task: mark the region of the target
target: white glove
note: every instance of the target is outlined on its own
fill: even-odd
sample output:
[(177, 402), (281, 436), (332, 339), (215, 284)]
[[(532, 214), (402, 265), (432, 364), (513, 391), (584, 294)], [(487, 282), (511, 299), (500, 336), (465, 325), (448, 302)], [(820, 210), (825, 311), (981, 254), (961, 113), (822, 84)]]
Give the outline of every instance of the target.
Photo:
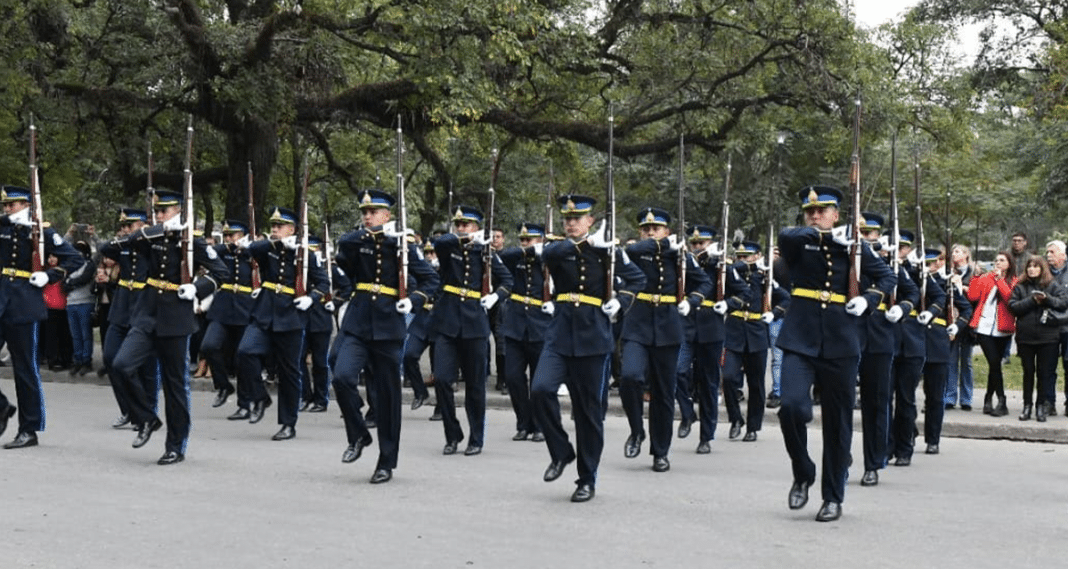
[(606, 249), (612, 245), (605, 240), (606, 226), (605, 221), (603, 220), (596, 231), (588, 236), (587, 241), (591, 247)]
[(27, 226), (32, 226), (33, 224), (31, 217), (31, 212), (30, 208), (24, 208), (18, 212), (8, 215), (8, 218), (10, 222), (16, 225)]
[(677, 307), (678, 311), (681, 316), (686, 317), (690, 313), (691, 307), (689, 302), (685, 299), (678, 303)]
[(327, 312), (332, 313), (334, 312), (336, 308), (335, 305), (332, 300), (330, 301), (329, 301), (324, 304), (324, 308)]
[(924, 257), (914, 250), (907, 255), (906, 259), (910, 264), (918, 266), (922, 266), (924, 262)]
[(296, 308), (301, 311), (307, 311), (313, 303), (312, 297), (305, 295), (294, 299), (293, 303)]
[(260, 294), (262, 289), (260, 288), (255, 288), (250, 294), (251, 299), (256, 299)]
[(296, 235), (291, 235), (282, 239), (281, 241), (284, 247), (291, 250), (296, 250), (299, 244)]
[(485, 246), (491, 242), (491, 238), (487, 237), (484, 231), (479, 230), (479, 231), (474, 232), (467, 235), (472, 243)]
[(196, 297), (196, 287), (192, 284), (187, 283), (179, 286), (177, 291), (177, 295), (179, 299), (193, 301)]
[(863, 296), (858, 296), (847, 302), (845, 309), (847, 313), (856, 316), (862, 315), (868, 309), (868, 302)]
[(542, 312), (550, 316), (554, 315), (555, 311), (555, 304), (551, 301), (547, 301), (543, 303), (541, 308)]
[(717, 314), (721, 315), (726, 314), (727, 310), (728, 310), (728, 306), (726, 302), (721, 300), (717, 302), (713, 305), (713, 309)]
[(403, 231), (398, 231), (396, 227), (396, 221), (392, 220), (382, 226), (383, 233), (388, 237), (393, 238), (397, 238), (408, 235), (413, 235), (414, 231), (410, 228), (407, 228)]
[(684, 248), (686, 243), (684, 238), (680, 238), (679, 236), (672, 234), (667, 238), (670, 249), (674, 251), (677, 251)]
[(498, 301), (499, 297), (498, 293), (491, 293), (481, 298), (480, 301), (481, 306), (487, 311), (493, 308)]
[(930, 323), (933, 318), (933, 314), (930, 312), (925, 310), (920, 313), (917, 317), (917, 321), (922, 325), (926, 325)]
[(251, 242), (249, 237), (250, 236), (246, 235), (234, 242), (237, 247), (242, 248), (247, 248)]
[(705, 248), (710, 256), (720, 256), (722, 253), (721, 243), (717, 242), (713, 242)]
[(947, 328), (947, 334), (951, 337), (955, 337), (957, 334), (959, 330), (957, 325), (955, 324), (950, 324)]
[(903, 310), (900, 306), (896, 305), (890, 308), (886, 311), (885, 316), (886, 320), (891, 323), (896, 323), (902, 318), (904, 314)]
[(47, 285), (49, 281), (49, 277), (45, 272), (41, 271), (37, 271), (32, 273), (29, 279), (30, 284), (35, 287), (41, 288)]
[(610, 319), (614, 319), (620, 310), (621, 306), (617, 298), (612, 298), (603, 304), (601, 308), (602, 310)]
[(762, 313), (761, 318), (762, 321), (767, 324), (771, 324), (774, 319), (774, 313), (769, 311)]
[(412, 310), (413, 306), (411, 301), (408, 297), (397, 301), (395, 305), (396, 311), (401, 314), (405, 315), (409, 314)]
[(213, 293), (197, 303), (196, 310), (199, 313), (207, 313), (211, 307), (214, 297)]
[(880, 245), (882, 250), (887, 251), (890, 249), (890, 243), (888, 235), (884, 235), (879, 238), (878, 242)]
[(542, 255), (544, 244), (539, 242), (532, 245), (533, 250), (536, 257), (540, 258)]
[(852, 245), (854, 241), (848, 237), (848, 226), (844, 226), (833, 227), (831, 234), (834, 242), (847, 247)]
[(183, 231), (186, 227), (181, 214), (177, 214), (165, 221), (163, 224), (164, 229), (168, 231)]

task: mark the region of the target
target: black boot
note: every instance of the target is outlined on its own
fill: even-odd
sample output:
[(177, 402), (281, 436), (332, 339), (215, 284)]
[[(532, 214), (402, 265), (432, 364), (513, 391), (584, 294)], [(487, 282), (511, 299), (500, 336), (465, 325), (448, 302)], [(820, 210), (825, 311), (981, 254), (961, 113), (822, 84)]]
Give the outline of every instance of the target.
[(993, 411), (994, 411), (992, 403), (993, 393), (987, 393), (984, 398), (983, 413), (987, 415), (993, 415)]
[(1032, 404), (1025, 404), (1019, 418), (1020, 421), (1027, 421), (1031, 419), (1032, 408)]
[(998, 404), (993, 413), (994, 416), (1007, 416), (1008, 412), (1006, 401), (1006, 398), (1003, 396), (998, 396)]

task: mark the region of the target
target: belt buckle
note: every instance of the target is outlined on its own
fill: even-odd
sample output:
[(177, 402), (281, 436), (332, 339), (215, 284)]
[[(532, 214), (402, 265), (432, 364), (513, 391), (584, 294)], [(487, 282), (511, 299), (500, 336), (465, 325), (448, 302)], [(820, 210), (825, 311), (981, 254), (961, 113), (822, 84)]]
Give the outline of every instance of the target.
[(460, 288), (460, 295), (464, 301), (468, 298), (469, 289), (465, 288)]
[(377, 294), (381, 289), (381, 284), (379, 283), (373, 283), (370, 289), (372, 293)]
[(658, 306), (660, 303), (660, 299), (661, 295), (659, 294), (653, 294), (651, 298), (651, 302), (655, 305)]
[(831, 300), (832, 293), (826, 290), (822, 290), (818, 292), (818, 300), (825, 303)]
[(574, 303), (576, 307), (579, 306), (580, 302), (580, 295), (576, 293), (569, 293), (569, 295), (570, 301)]
[(523, 296), (523, 303), (526, 305), (530, 305), (532, 300), (532, 298), (528, 296)]

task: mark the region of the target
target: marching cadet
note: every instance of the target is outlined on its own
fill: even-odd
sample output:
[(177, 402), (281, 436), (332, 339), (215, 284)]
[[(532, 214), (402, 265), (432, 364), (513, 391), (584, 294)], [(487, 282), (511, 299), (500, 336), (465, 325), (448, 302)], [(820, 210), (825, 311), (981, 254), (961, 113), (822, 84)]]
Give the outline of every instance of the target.
[[(38, 445), (37, 433), (44, 430), (46, 425), (45, 405), (37, 360), (38, 325), (47, 315), (41, 288), (64, 279), (84, 265), (84, 257), (51, 228), (44, 225), (43, 220), (33, 220), (31, 214), (33, 196), (29, 189), (4, 185), (0, 190), (0, 199), (4, 214), (0, 219), (0, 335), (0, 340), (6, 342), (12, 362), (18, 406), (12, 405), (4, 394), (0, 392), (0, 436), (4, 432), (10, 419), (18, 414), (18, 433), (12, 441), (3, 445), (6, 450)], [(34, 261), (35, 243), (32, 236), (37, 223), (42, 225), (39, 238), (44, 244), (44, 257)], [(50, 255), (59, 259), (58, 265), (46, 269), (40, 268)]]
[[(635, 294), (645, 286), (645, 275), (620, 248), (615, 248), (614, 273), (617, 296), (608, 288), (609, 252), (612, 246), (605, 238), (605, 224), (591, 236), (593, 198), (579, 195), (565, 195), (558, 198), (566, 239), (549, 243), (542, 248), (542, 261), (549, 269), (555, 288), (554, 302), (545, 303), (541, 309), (552, 317), (545, 335), (545, 343), (531, 386), (531, 402), (536, 424), (545, 437), (551, 461), (543, 476), (544, 481), (551, 482), (559, 478), (567, 464), (578, 459), (576, 488), (571, 497), (571, 502), (586, 502), (594, 497), (598, 466), (604, 444), (604, 411), (602, 402), (607, 390), (611, 354), (614, 346), (611, 320), (633, 303)], [(566, 384), (571, 399), (576, 431), (576, 447), (572, 447), (561, 420), (558, 392), (561, 384)]]
[(482, 284), (486, 267), (483, 261), (484, 248), (489, 246), (489, 239), (480, 228), (483, 222), (483, 215), (477, 208), (461, 205), (456, 210), (452, 220), (455, 233), (444, 234), (434, 241), (435, 252), (440, 262), (442, 293), (435, 303), (432, 323), (435, 345), (432, 369), (435, 376), (435, 391), (442, 414), (446, 443), (443, 449), (445, 455), (455, 454), (464, 434), (456, 415), (452, 386), (458, 380), (458, 370), (463, 372), (465, 388), (465, 407), (470, 429), (470, 437), (464, 455), (480, 455), (484, 442), (487, 373), (490, 325), (487, 313), (500, 299), (509, 297), (513, 279), (496, 254), (492, 254), (491, 281), (496, 289), (483, 295)]
[[(890, 448), (890, 456), (895, 458), (894, 466), (909, 466), (913, 455), (917, 412), (915, 393), (920, 381), (926, 359), (932, 354), (927, 345), (927, 325), (942, 314), (946, 299), (945, 291), (928, 274), (922, 257), (916, 258), (912, 255), (911, 234), (904, 235), (898, 254), (903, 258), (902, 266), (919, 288), (917, 308), (906, 315), (902, 323), (903, 343), (894, 362), (894, 390), (895, 396)], [(941, 357), (948, 362), (948, 354)], [(920, 284), (927, 280), (926, 288)]]
[[(334, 329), (334, 313), (337, 304), (333, 300), (333, 290), (330, 290), (308, 309), (308, 324), (304, 337), (304, 343), (298, 367), (300, 373), (304, 405), (301, 410), (315, 413), (327, 411), (329, 399), (329, 374), (328, 357), (331, 339)], [(309, 250), (325, 268), (325, 254), (322, 240), (312, 235), (309, 239)], [(312, 361), (310, 376), (306, 360), (309, 353)], [(336, 271), (331, 277), (332, 284), (338, 285)]]
[[(195, 328), (194, 304), (212, 294), (228, 277), (228, 270), (214, 250), (201, 239), (194, 239), (191, 245), (193, 252), (193, 267), (184, 267), (182, 205), (181, 194), (168, 191), (156, 191), (154, 201), (154, 207), (157, 224), (120, 239), (136, 250), (148, 265), (147, 288), (137, 297), (131, 318), (131, 327), (113, 361), (113, 366), (130, 396), (131, 421), (138, 427), (138, 434), (133, 443), (134, 448), (141, 448), (163, 424), (154, 411), (140, 375), (140, 369), (151, 357), (157, 357), (162, 375), (167, 425), (167, 438), (164, 453), (157, 463), (161, 465), (175, 464), (184, 460), (190, 427), (189, 392), (189, 339)], [(193, 278), (198, 267), (206, 268), (207, 274)], [(186, 276), (191, 282), (182, 283)]]
[[(131, 424), (129, 396), (122, 378), (117, 375), (113, 366), (114, 359), (129, 332), (133, 309), (136, 305), (138, 297), (144, 293), (148, 276), (149, 266), (147, 261), (130, 242), (109, 241), (100, 247), (101, 254), (115, 261), (119, 268), (119, 278), (108, 314), (108, 330), (102, 350), (102, 358), (120, 410), (120, 416), (110, 425), (118, 430)], [(158, 409), (158, 397), (161, 379), (157, 358), (147, 358), (139, 375), (150, 408), (154, 411)], [(120, 228), (117, 234), (118, 239), (138, 232), (148, 223), (148, 214), (143, 210), (131, 208), (120, 208)]]
[[(421, 309), (414, 312), (406, 330), (403, 348), (403, 376), (408, 382), (413, 392), (413, 397), (410, 407), (413, 411), (422, 407), (429, 399), (429, 390), (424, 380), (420, 365), (420, 361), (424, 352), (428, 347), (430, 343), (429, 325), (432, 318), (433, 298), (426, 301)], [(434, 255), (432, 242), (428, 239), (424, 246), (424, 252), (427, 256), (426, 260), (436, 272), (436, 259)]]
[[(680, 348), (676, 398), (682, 418), (677, 433), (680, 439), (688, 436), (691, 427), (698, 417), (694, 410), (691, 392), (691, 377), (700, 408), (700, 438), (696, 453), (701, 454), (711, 453), (710, 442), (714, 439), (718, 415), (718, 401), (720, 385), (720, 357), (723, 353), (725, 330), (724, 314), (729, 310), (739, 310), (749, 305), (752, 293), (732, 266), (723, 263), (714, 243), (716, 229), (705, 225), (696, 225), (688, 236), (696, 261), (715, 285), (715, 298), (704, 300), (684, 319), (685, 339)], [(720, 277), (724, 286), (722, 294), (719, 290)]]
[(264, 359), (271, 353), (278, 370), (278, 422), (281, 427), (271, 440), (281, 441), (294, 438), (301, 395), (299, 361), (303, 345), (302, 337), (307, 326), (309, 308), (321, 299), (328, 285), (327, 275), (314, 254), (307, 254), (307, 281), (300, 284), (299, 263), (302, 256), (301, 245), (296, 235), (297, 214), (292, 210), (275, 206), (270, 217), (270, 239), (254, 241), (247, 246), (247, 253), (258, 264), (261, 282), (260, 288), (254, 291), (250, 319), (237, 350), (238, 382), (249, 386), (252, 406), (249, 416), (249, 423), (258, 423), (272, 402), (264, 384), (262, 373)]
[[(894, 289), (887, 301), (878, 305), (859, 328), (862, 350), (859, 368), (860, 406), (862, 418), (864, 472), (860, 484), (864, 486), (876, 486), (879, 480), (878, 471), (885, 467), (887, 460), (888, 442), (890, 434), (890, 417), (892, 381), (891, 373), (896, 349), (900, 343), (901, 329), (900, 321), (903, 316), (912, 312), (918, 302), (919, 290), (903, 268), (899, 266)], [(880, 214), (864, 212), (860, 227), (862, 236), (874, 250), (878, 250), (885, 261), (883, 253), (897, 254), (883, 249), (879, 241), (884, 219)], [(867, 288), (871, 286), (871, 279), (864, 275), (860, 287)]]
[(775, 318), (783, 316), (789, 303), (789, 295), (774, 284), (772, 297), (768, 303), (769, 310), (765, 311), (766, 282), (767, 272), (758, 264), (762, 259), (760, 244), (749, 241), (743, 241), (736, 245), (734, 270), (750, 288), (750, 302), (743, 309), (733, 310), (727, 313), (723, 370), (724, 385), (730, 386), (740, 386), (743, 369), (749, 391), (746, 418), (742, 418), (737, 389), (729, 388), (724, 391), (725, 402), (731, 426), (728, 438), (734, 439), (739, 436), (742, 426), (747, 427), (743, 441), (750, 442), (756, 441), (763, 422), (765, 397), (765, 373), (770, 342), (769, 325)]
[[(646, 283), (624, 320), (621, 336), (621, 367), (620, 396), (632, 431), (625, 444), (624, 456), (635, 459), (646, 436), (643, 421), (643, 395), (647, 379), (651, 379), (649, 387), (651, 394), (649, 415), (650, 447), (654, 472), (665, 472), (670, 469), (668, 454), (673, 433), (674, 403), (679, 352), (683, 337), (682, 319), (711, 293), (711, 284), (707, 275), (684, 249), (685, 236), (669, 235), (670, 214), (662, 208), (648, 207), (639, 211), (636, 217), (642, 239), (626, 248), (627, 255), (645, 275)], [(686, 281), (694, 287), (693, 292), (683, 298), (684, 291), (678, 291), (678, 255), (686, 255)]]
[[(352, 463), (360, 457), (364, 448), (373, 442), (360, 409), (362, 402), (358, 390), (360, 371), (369, 366), (368, 389), (376, 404), (376, 425), (379, 441), (379, 458), (370, 482), (376, 484), (390, 481), (398, 460), (400, 430), (401, 382), (400, 374), (406, 315), (422, 308), (436, 292), (439, 284), (438, 275), (420, 256), (414, 244), (409, 243), (405, 234), (391, 219), (390, 209), (396, 203), (393, 196), (376, 188), (362, 191), (359, 199), (364, 226), (339, 238), (336, 260), (338, 266), (352, 282), (353, 293), (339, 330), (332, 354), (335, 392), (345, 423), (348, 446), (342, 456), (342, 463)], [(404, 285), (414, 281), (414, 286), (403, 296), (400, 288), (402, 269), (398, 249), (402, 246), (407, 248), (407, 276)]]
[[(962, 327), (967, 325), (972, 315), (971, 304), (959, 289), (954, 289), (952, 305), (947, 303), (943, 316), (931, 318), (925, 327), (926, 349), (926, 356), (923, 368), (923, 387), (925, 399), (924, 412), (924, 436), (926, 445), (925, 454), (938, 454), (945, 409), (943, 402), (948, 373), (951, 341)], [(945, 258), (941, 251), (936, 249), (925, 249), (926, 272), (931, 278), (931, 283), (948, 296), (949, 288), (948, 276), (942, 272)]]
[(545, 281), (541, 260), (535, 251), (536, 245), (542, 245), (545, 231), (543, 225), (528, 222), (517, 225), (520, 246), (506, 249), (499, 254), (501, 260), (514, 279), (511, 296), (502, 304), (503, 318), (499, 331), (502, 340), (506, 342), (504, 368), (505, 383), (516, 418), (516, 433), (511, 440), (522, 441), (529, 437), (538, 443), (545, 439), (534, 422), (530, 404), (530, 392), (527, 369), (533, 379), (544, 342), (544, 334), (551, 317), (542, 311)]
[[(228, 219), (223, 222), (222, 232), (224, 243), (213, 246), (216, 253), (229, 270), (228, 278), (214, 294), (207, 316), (209, 323), (203, 337), (200, 350), (211, 372), (216, 395), (212, 405), (215, 408), (222, 407), (236, 390), (228, 377), (235, 367), (233, 356), (249, 322), (253, 300), (251, 295), (256, 286), (251, 258), (246, 249), (249, 243), (247, 224), (238, 220)], [(237, 388), (237, 410), (227, 418), (233, 420), (248, 420), (252, 399), (249, 386), (239, 381)]]
[(885, 300), (895, 281), (889, 268), (866, 244), (860, 243), (861, 273), (869, 276), (873, 285), (851, 299), (846, 298), (849, 291), (850, 246), (845, 227), (836, 227), (842, 194), (836, 187), (810, 186), (798, 192), (806, 226), (785, 228), (779, 235), (778, 243), (781, 256), (787, 264), (794, 284), (790, 309), (786, 314), (777, 345), (783, 350), (780, 422), (786, 448), (792, 463), (793, 481), (788, 497), (789, 509), (800, 509), (807, 503), (809, 487), (816, 481), (816, 466), (809, 455), (807, 445), (807, 425), (812, 419), (811, 387), (820, 386), (823, 438), (822, 506), (816, 516), (817, 521), (832, 521), (840, 518), (850, 454), (856, 378), (860, 356), (859, 317)]

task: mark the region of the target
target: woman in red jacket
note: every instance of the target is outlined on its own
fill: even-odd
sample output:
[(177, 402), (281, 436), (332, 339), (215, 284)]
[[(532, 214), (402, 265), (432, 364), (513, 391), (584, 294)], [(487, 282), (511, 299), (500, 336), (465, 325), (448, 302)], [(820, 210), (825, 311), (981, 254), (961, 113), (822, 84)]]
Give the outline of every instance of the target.
[[(1002, 370), (1002, 356), (1015, 331), (1015, 318), (1008, 305), (1016, 279), (1014, 265), (1008, 252), (1004, 251), (996, 256), (993, 270), (973, 278), (967, 290), (969, 301), (977, 303), (970, 324), (976, 335), (977, 341), (987, 361), (989, 369), (986, 393), (984, 400), (984, 413), (996, 416), (1008, 415)], [(998, 397), (998, 404), (996, 408), (992, 405), (992, 397), (996, 393)]]

